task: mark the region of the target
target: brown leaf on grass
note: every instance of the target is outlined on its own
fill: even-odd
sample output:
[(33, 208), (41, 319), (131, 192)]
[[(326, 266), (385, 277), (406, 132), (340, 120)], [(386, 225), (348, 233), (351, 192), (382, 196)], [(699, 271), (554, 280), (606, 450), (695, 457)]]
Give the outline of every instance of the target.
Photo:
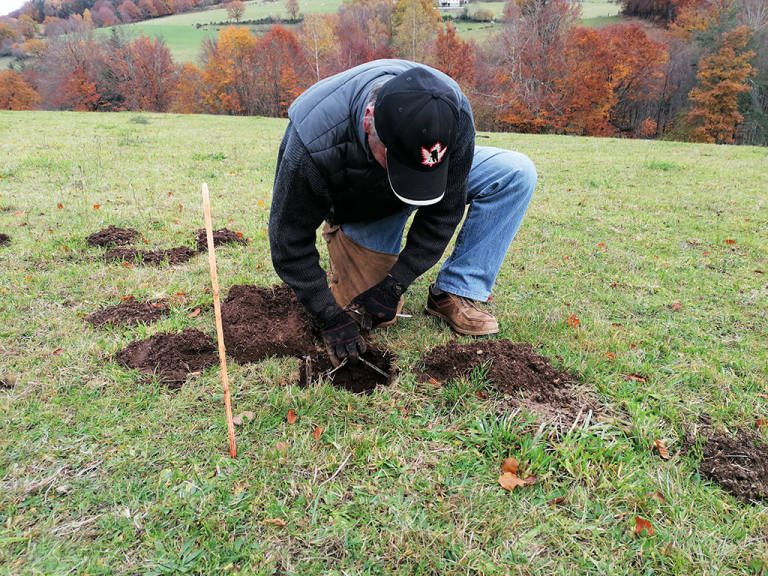
[(655, 492), (650, 492), (646, 494), (646, 498), (649, 498), (655, 500), (660, 504), (665, 504), (666, 500), (664, 496), (661, 492), (657, 491), (653, 491)]
[(315, 427), (313, 434), (313, 435), (316, 440), (319, 440), (324, 430), (324, 427)]
[(177, 296), (184, 296), (184, 293), (178, 292), (174, 294)]
[(503, 475), (498, 478), (498, 483), (504, 488), (511, 491), (518, 487), (526, 486), (527, 482), (526, 481), (517, 477), (516, 475), (506, 471)]
[(287, 524), (287, 522), (281, 519), (264, 519), (261, 523), (275, 525), (281, 527), (285, 527)]
[(547, 501), (548, 506), (555, 506), (565, 501), (565, 496), (561, 496), (551, 500)]
[(759, 397), (768, 399), (768, 394), (762, 393), (757, 393), (756, 395)]
[(147, 239), (143, 237), (142, 238), (143, 242), (148, 245), (149, 243)]
[(201, 315), (201, 309), (199, 308), (197, 308), (194, 310), (189, 314), (188, 315), (189, 318), (195, 318)]
[(53, 353), (54, 356), (58, 356), (63, 350), (63, 348), (57, 348)]
[(670, 460), (670, 455), (663, 441), (659, 440), (654, 440), (655, 447), (656, 447), (662, 459), (666, 460)]
[(671, 307), (672, 310), (674, 311), (678, 310), (682, 308), (682, 306), (679, 302), (675, 302)]
[(607, 246), (603, 243), (599, 243), (598, 246), (599, 249), (605, 249), (606, 247)]
[(94, 206), (93, 204), (93, 209), (95, 210), (99, 210), (100, 208), (100, 204), (95, 204)]
[(440, 387), (441, 385), (441, 384), (438, 380), (434, 378), (430, 378), (428, 382), (429, 382), (429, 384), (435, 387)]
[(605, 355), (606, 358), (610, 360), (615, 360), (616, 358), (617, 357), (615, 353), (610, 352), (606, 352)]
[(133, 264), (129, 262), (124, 262), (123, 261), (122, 266), (129, 268), (132, 268), (133, 266)]
[(242, 238), (243, 237), (243, 233), (239, 232), (236, 232), (236, 234), (238, 238)]
[(244, 421), (244, 418), (246, 418), (250, 421), (252, 421), (254, 417), (254, 412), (250, 411), (246, 411), (233, 417), (232, 421), (234, 425), (239, 426), (243, 425)]
[(703, 254), (703, 256), (707, 256), (711, 254), (710, 253), (709, 251), (705, 251), (701, 254)]
[(180, 213), (183, 209), (183, 205), (181, 204), (179, 204), (179, 211)]
[(59, 203), (58, 205), (57, 203), (57, 208), (59, 209), (63, 209), (63, 204)]
[(404, 418), (408, 415), (408, 411), (407, 407), (399, 406), (397, 406), (397, 409), (401, 411)]
[(276, 445), (276, 450), (281, 451), (286, 451), (289, 446), (289, 443), (283, 442), (278, 442)]
[(644, 377), (638, 374), (634, 373), (630, 373), (625, 375), (625, 379), (628, 380), (633, 380), (642, 383), (646, 383), (647, 379)]
[(654, 533), (653, 527), (650, 522), (645, 520), (638, 516), (636, 518), (635, 531), (638, 535), (642, 535), (643, 530), (645, 530), (647, 535), (651, 537)]
[(725, 242), (727, 244), (732, 245), (736, 243), (736, 241), (732, 239), (726, 239)]
[(488, 396), (486, 392), (482, 390), (478, 390), (474, 392), (477, 398), (483, 400), (488, 399)]
[(759, 274), (764, 274), (764, 271), (762, 270), (754, 270), (754, 273)]
[(21, 211), (18, 211), (14, 213), (15, 218), (16, 217), (23, 217), (25, 216), (25, 212)]
[(757, 429), (764, 428), (768, 428), (768, 422), (767, 420), (758, 418), (755, 422), (755, 428)]
[(580, 320), (574, 315), (576, 314), (573, 314), (569, 317), (567, 322), (568, 326), (575, 327), (579, 326), (580, 322)]
[(294, 410), (290, 409), (288, 412), (287, 417), (286, 416), (288, 424), (293, 424), (297, 421), (297, 417)]
[(523, 481), (527, 484), (532, 485), (538, 482), (538, 477), (533, 475), (530, 475), (523, 479)]
[(125, 295), (120, 298), (124, 301), (132, 300), (136, 298), (135, 297), (131, 295)]
[(516, 475), (518, 470), (518, 461), (513, 457), (508, 457), (503, 461), (502, 466), (502, 472), (505, 473), (509, 472)]

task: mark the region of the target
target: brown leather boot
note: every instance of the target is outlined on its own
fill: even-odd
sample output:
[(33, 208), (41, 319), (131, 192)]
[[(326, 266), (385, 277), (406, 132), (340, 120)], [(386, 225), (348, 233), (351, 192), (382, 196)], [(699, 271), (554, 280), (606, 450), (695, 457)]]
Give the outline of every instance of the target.
[(425, 309), (427, 313), (438, 317), (446, 321), (458, 333), (475, 336), (499, 333), (498, 323), (494, 316), (478, 307), (473, 300), (445, 292), (439, 296), (433, 295), (433, 287), (430, 286), (427, 304)]

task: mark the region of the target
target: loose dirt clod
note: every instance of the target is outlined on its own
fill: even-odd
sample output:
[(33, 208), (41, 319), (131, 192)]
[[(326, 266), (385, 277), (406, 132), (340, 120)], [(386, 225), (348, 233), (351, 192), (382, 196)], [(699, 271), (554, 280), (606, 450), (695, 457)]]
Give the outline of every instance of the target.
[(133, 248), (114, 248), (105, 254), (106, 261), (124, 261), (139, 265), (161, 265), (166, 263), (170, 265), (176, 265), (186, 262), (196, 255), (196, 251), (190, 248), (184, 246), (166, 250), (144, 251)]
[(579, 400), (570, 387), (578, 380), (573, 375), (559, 370), (551, 365), (549, 359), (536, 353), (532, 346), (524, 344), (516, 344), (506, 339), (481, 341), (468, 344), (460, 344), (454, 340), (443, 346), (436, 347), (422, 361), (423, 366), (419, 380), (426, 383), (432, 379), (443, 382), (464, 377), (475, 367), (490, 364), (486, 377), (494, 388), (505, 394), (511, 395), (527, 409), (545, 416), (572, 420), (582, 407), (595, 409)]
[[(235, 244), (247, 245), (247, 240), (237, 233), (226, 228), (221, 228), (223, 229), (213, 231), (214, 247), (226, 244)], [(198, 229), (196, 233), (196, 242), (199, 252), (207, 251), (207, 238), (205, 229)]]
[(138, 232), (132, 229), (125, 229), (111, 225), (106, 228), (87, 237), (86, 242), (87, 245), (96, 247), (117, 246), (122, 246), (132, 243), (138, 235)]
[(227, 353), (239, 362), (256, 362), (271, 356), (304, 356), (315, 349), (309, 318), (289, 287), (285, 285), (274, 286), (270, 289), (248, 285), (238, 285), (231, 288), (227, 298), (221, 305), (221, 309), (224, 339)]
[(10, 236), (6, 235), (7, 234), (0, 233), (0, 247), (10, 245), (11, 241), (11, 240)]
[[(704, 476), (718, 483), (728, 492), (747, 503), (762, 499), (768, 502), (768, 447), (758, 432), (744, 428), (738, 428), (732, 434), (720, 432), (702, 432), (699, 440), (703, 441), (702, 458), (699, 469)], [(684, 448), (689, 450), (697, 444), (697, 438), (690, 434), (685, 439)]]
[(168, 311), (168, 307), (161, 303), (156, 303), (133, 300), (99, 310), (86, 317), (85, 320), (93, 326), (98, 327), (105, 325), (133, 325), (141, 323), (148, 324), (155, 322), (162, 318)]
[[(330, 379), (334, 385), (354, 393), (370, 393), (379, 385), (385, 386), (390, 384), (395, 373), (391, 354), (386, 350), (370, 343), (363, 358), (387, 373), (387, 378), (361, 362), (349, 363), (331, 373), (333, 367), (327, 354), (323, 351), (315, 351), (310, 355), (311, 361), (311, 381), (316, 382), (321, 378)], [(302, 359), (299, 371), (300, 377), (299, 382), (301, 386), (307, 386), (306, 369), (306, 362)]]
[(190, 373), (197, 372), (219, 362), (215, 340), (200, 331), (188, 328), (180, 333), (159, 333), (145, 340), (132, 342), (116, 354), (116, 361), (120, 364), (137, 370), (147, 375), (155, 375), (172, 389), (181, 387)]

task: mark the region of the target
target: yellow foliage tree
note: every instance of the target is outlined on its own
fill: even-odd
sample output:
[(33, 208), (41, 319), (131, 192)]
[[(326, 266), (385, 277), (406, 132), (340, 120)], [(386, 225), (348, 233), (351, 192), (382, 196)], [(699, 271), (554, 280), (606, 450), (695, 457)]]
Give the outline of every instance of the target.
[(440, 16), (430, 0), (398, 0), (393, 14), (394, 34), (393, 41), (399, 56), (417, 62), (427, 63), (431, 39), (439, 29)]
[(40, 100), (38, 93), (25, 82), (15, 70), (5, 70), (0, 73), (0, 109), (5, 110), (31, 110), (37, 105)]
[(336, 15), (329, 15), (311, 14), (305, 16), (297, 35), (304, 54), (308, 64), (315, 74), (317, 81), (329, 75), (329, 70), (331, 63), (338, 51), (338, 43), (334, 32), (336, 27)]

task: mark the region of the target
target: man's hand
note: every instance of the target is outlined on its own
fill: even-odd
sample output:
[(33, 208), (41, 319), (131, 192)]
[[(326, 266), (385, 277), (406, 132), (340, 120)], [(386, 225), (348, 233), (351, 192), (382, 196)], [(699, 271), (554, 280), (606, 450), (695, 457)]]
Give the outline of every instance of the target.
[(390, 321), (395, 318), (400, 298), (406, 289), (403, 285), (397, 283), (391, 276), (387, 275), (384, 280), (355, 297), (349, 304), (349, 308), (357, 310), (363, 314), (361, 323), (364, 330), (370, 330), (382, 323)]
[(322, 338), (327, 352), (334, 367), (337, 367), (345, 358), (354, 363), (358, 361), (359, 355), (365, 352), (367, 348), (365, 342), (360, 334), (359, 326), (349, 315), (337, 306), (329, 306), (319, 317), (322, 323)]

